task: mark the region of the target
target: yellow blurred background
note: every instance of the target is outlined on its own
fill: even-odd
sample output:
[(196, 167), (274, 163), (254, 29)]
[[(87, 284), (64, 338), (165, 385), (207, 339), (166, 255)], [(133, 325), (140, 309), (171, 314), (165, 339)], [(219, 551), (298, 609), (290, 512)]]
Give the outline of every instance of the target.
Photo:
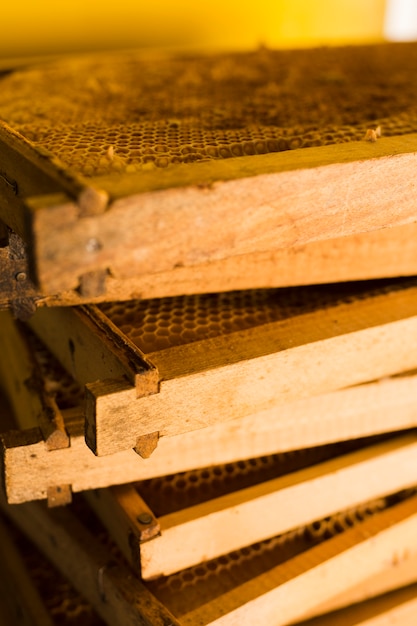
[(408, 0), (250, 0), (214, 0), (197, 2), (193, 0), (116, 0), (112, 2), (93, 0), (10, 0), (2, 6), (2, 24), (0, 42), (0, 56), (4, 58), (26, 55), (39, 55), (96, 50), (144, 47), (170, 47), (192, 49), (245, 49), (263, 45), (274, 47), (295, 47), (328, 44), (374, 42), (384, 38), (384, 22), (387, 11), (387, 3), (403, 2)]

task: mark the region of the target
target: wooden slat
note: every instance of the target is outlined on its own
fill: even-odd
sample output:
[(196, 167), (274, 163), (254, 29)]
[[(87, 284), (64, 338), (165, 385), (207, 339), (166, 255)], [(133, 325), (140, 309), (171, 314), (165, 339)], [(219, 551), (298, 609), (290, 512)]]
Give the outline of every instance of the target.
[[(141, 436), (158, 433), (160, 437), (178, 434), (249, 414), (305, 397), (368, 381), (417, 367), (417, 355), (409, 348), (403, 337), (414, 337), (417, 332), (417, 289), (412, 281), (394, 285), (392, 291), (362, 293), (350, 302), (335, 302), (322, 309), (304, 312), (301, 305), (291, 317), (228, 334), (173, 347), (146, 354), (147, 359), (160, 378), (159, 392), (137, 399), (138, 391), (124, 380), (105, 380), (100, 373), (106, 365), (100, 345), (108, 341), (104, 325), (93, 334), (82, 323), (83, 341), (79, 341), (75, 327), (81, 320), (78, 313), (68, 310), (39, 309), (29, 324), (54, 353), (87, 388), (86, 416), (88, 444), (97, 455), (111, 454), (120, 450), (134, 447)], [(120, 343), (129, 341), (122, 331), (111, 325), (112, 335), (119, 334)], [(74, 367), (74, 354), (82, 357), (79, 373)]]
[(392, 562), (387, 561), (386, 566), (381, 572), (366, 579), (344, 591), (337, 594), (323, 603), (314, 607), (313, 610), (304, 618), (313, 620), (318, 616), (334, 612), (382, 595), (402, 588), (410, 585), (414, 585), (417, 581), (417, 554), (407, 554), (402, 558), (396, 559), (394, 566)]
[(283, 626), (300, 619), (313, 607), (350, 586), (384, 569), (387, 562), (397, 560), (399, 555), (408, 555), (416, 551), (417, 504), (414, 498), (387, 510), (349, 530), (274, 568), (227, 592), (215, 599), (181, 616), (181, 626), (209, 625), (248, 625), (256, 622), (279, 626)]
[(311, 620), (304, 621), (298, 626), (333, 626), (336, 624), (339, 626), (388, 626), (391, 624), (398, 624), (402, 626), (414, 626), (416, 618), (417, 604), (417, 584), (405, 588), (397, 590), (391, 593), (345, 609), (332, 614), (320, 616)]
[[(49, 318), (49, 311), (45, 310), (48, 319), (48, 328), (44, 328), (52, 353), (62, 356), (63, 365), (71, 375), (83, 384), (88, 381), (102, 379), (112, 379), (129, 382), (138, 386), (138, 396), (150, 393), (149, 386), (157, 391), (158, 377), (154, 367), (149, 362), (140, 350), (136, 348), (128, 338), (122, 337), (112, 323), (95, 307), (82, 307), (75, 309), (58, 309), (53, 311), (53, 315)], [(67, 335), (66, 330), (71, 325), (71, 337)], [(36, 326), (34, 319), (29, 325)]]
[(178, 622), (147, 590), (137, 578), (133, 577), (127, 567), (113, 559), (111, 554), (67, 509), (48, 511), (43, 504), (32, 503), (12, 507), (3, 504), (5, 512), (51, 561), (89, 601), (107, 625), (122, 624), (129, 626), (177, 626)]
[[(143, 461), (133, 450), (121, 451), (109, 456), (95, 457), (84, 442), (84, 416), (81, 408), (63, 411), (65, 428), (70, 438), (70, 447), (50, 453), (39, 428), (12, 432), (13, 425), (8, 421), (2, 428), (2, 455), (4, 483), (8, 501), (14, 503), (47, 498), (48, 488), (56, 484), (57, 477), (75, 492), (135, 481), (248, 458), (305, 448), (414, 427), (417, 423), (417, 376), (413, 374), (391, 378), (305, 399), (275, 407), (238, 419), (216, 424), (202, 430), (191, 431), (175, 437), (162, 437), (152, 457)], [(1, 423), (6, 419), (3, 413)]]
[[(78, 219), (76, 207), (61, 203), (54, 205), (38, 197), (26, 201), (32, 240), (36, 241), (36, 278), (41, 289), (54, 292), (77, 287), (83, 274), (108, 267), (113, 275), (127, 278), (135, 274), (169, 270), (179, 265), (188, 266), (219, 258), (286, 247), (409, 223), (415, 221), (415, 208), (412, 199), (412, 173), (415, 169), (417, 142), (415, 134), (404, 137), (381, 139), (377, 146), (359, 142), (296, 151), (290, 158), (286, 154), (258, 155), (265, 158), (243, 157), (211, 163), (195, 164), (190, 177), (189, 186), (181, 186), (183, 168), (145, 176), (139, 175), (118, 180), (113, 178), (92, 181), (115, 199), (107, 211), (93, 218)], [(60, 219), (59, 230), (55, 226), (58, 214)], [(398, 186), (399, 179), (407, 182)]]
[[(415, 435), (408, 435), (329, 460), (314, 466), (206, 501), (158, 518), (161, 534), (143, 543), (141, 526), (129, 511), (137, 497), (136, 488), (124, 486), (112, 488), (113, 500), (107, 498), (89, 498), (105, 523), (114, 529), (120, 545), (133, 563), (139, 551), (142, 576), (146, 579), (166, 576), (204, 561), (216, 558), (226, 553), (308, 524), (364, 502), (406, 489), (417, 483), (417, 439)], [(136, 543), (126, 539), (136, 537)], [(121, 520), (115, 529), (116, 519)], [(126, 528), (126, 518), (130, 523)]]
[[(227, 291), (237, 289), (270, 288), (413, 275), (417, 274), (417, 252), (414, 243), (417, 236), (417, 223), (295, 246), (287, 249), (276, 249), (265, 252), (250, 253), (188, 267), (176, 267), (168, 271), (122, 278), (106, 275), (103, 293), (85, 295), (78, 290), (49, 294), (43, 293), (36, 289), (29, 279), (29, 267), (26, 259), (10, 260), (8, 248), (0, 249), (0, 308), (16, 307), (16, 301), (29, 298), (34, 306), (59, 306), (76, 305), (106, 301), (125, 301), (136, 297), (149, 298)], [(24, 280), (22, 274), (28, 276)]]

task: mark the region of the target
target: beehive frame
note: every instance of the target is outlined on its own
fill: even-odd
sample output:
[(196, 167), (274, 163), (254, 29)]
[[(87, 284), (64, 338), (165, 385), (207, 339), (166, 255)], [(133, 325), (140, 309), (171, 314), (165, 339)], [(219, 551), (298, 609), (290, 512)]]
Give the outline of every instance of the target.
[[(151, 535), (145, 535), (140, 511), (145, 508), (137, 494), (141, 494), (141, 484), (120, 486), (90, 495), (89, 500), (104, 523), (113, 529), (126, 556), (139, 570), (145, 580), (168, 575), (249, 545), (309, 524), (338, 512), (410, 487), (417, 483), (416, 435), (409, 435), (335, 457), (294, 472), (225, 494), (156, 517), (148, 511), (149, 519), (145, 527), (155, 531)], [(177, 479), (183, 486), (176, 494), (177, 499), (185, 498), (180, 494), (188, 489), (199, 489), (198, 477), (204, 485), (204, 470), (190, 473), (195, 482), (191, 482), (186, 475)], [(226, 468), (218, 467), (218, 476), (208, 470), (219, 483), (221, 475), (234, 467), (230, 465)], [(234, 466), (235, 472), (244, 474), (245, 463), (241, 461)], [(158, 486), (162, 491), (170, 486), (168, 479)], [(354, 493), (350, 488), (354, 484)]]
[(413, 275), (417, 274), (417, 254), (414, 242), (417, 236), (417, 224), (409, 224), (404, 226), (394, 227), (270, 251), (246, 254), (186, 267), (176, 267), (168, 271), (125, 279), (120, 279), (107, 275), (105, 281), (105, 290), (99, 293), (83, 293), (78, 289), (47, 295), (35, 287), (30, 278), (30, 270), (27, 256), (18, 237), (11, 235), (9, 245), (0, 248), (0, 309), (11, 308), (16, 316), (23, 319), (31, 316), (38, 306), (69, 306), (107, 301), (126, 301), (139, 296), (145, 299), (203, 293), (210, 293), (242, 289), (282, 287)]
[[(141, 307), (141, 303), (109, 308), (88, 307), (80, 309), (39, 309), (29, 324), (79, 382), (86, 385), (86, 435), (88, 444), (98, 456), (130, 448), (147, 457), (155, 448), (160, 437), (178, 434), (258, 412), (282, 404), (413, 369), (417, 364), (416, 358), (403, 341), (404, 333), (414, 335), (416, 320), (416, 290), (414, 281), (386, 284), (380, 292), (361, 286), (298, 289), (289, 293), (243, 293), (209, 297), (203, 302), (214, 303), (213, 316), (228, 301), (237, 318), (229, 329), (230, 320), (214, 323), (214, 335), (208, 338), (202, 325), (203, 334), (198, 336), (187, 330), (187, 304), (196, 300), (179, 300), (184, 317), (179, 325), (181, 332), (174, 331), (178, 324), (149, 336), (156, 344), (147, 344), (146, 324), (128, 322), (129, 333), (121, 329), (121, 321)], [(164, 325), (170, 325), (170, 306), (175, 313), (176, 302), (157, 300), (156, 305)], [(264, 302), (253, 319), (251, 305), (245, 306), (245, 298), (266, 298), (272, 306)], [(174, 336), (177, 345), (159, 343)], [(343, 367), (335, 368), (333, 363), (343, 363)], [(291, 310), (291, 297), (293, 303), (300, 302)], [(199, 324), (197, 317), (190, 325)]]
[[(33, 306), (45, 297), (68, 303), (97, 297), (118, 298), (122, 292), (150, 293), (153, 274), (162, 291), (174, 276), (175, 289), (192, 291), (203, 282), (192, 277), (192, 267), (208, 275), (207, 290), (276, 286), (300, 279), (301, 271), (279, 280), (280, 264), (292, 249), (309, 256), (302, 246), (313, 244), (311, 255), (321, 258), (321, 269), (310, 280), (338, 278), (325, 259), (329, 240), (381, 230), (415, 222), (412, 184), (417, 150), (413, 81), (404, 82), (404, 57), (413, 58), (416, 48), (413, 44), (401, 46), (375, 46), (346, 50), (295, 52), (294, 63), (287, 53), (262, 50), (248, 55), (213, 55), (182, 58), (165, 56), (150, 58), (140, 53), (73, 59), (17, 71), (2, 78), (0, 145), (1, 219), (26, 243), (30, 274), (39, 289), (34, 291), (5, 251), (2, 260), (8, 272), (8, 299), (15, 302), (29, 297)], [(357, 278), (395, 271), (388, 261), (378, 271), (376, 257), (370, 269), (357, 258), (354, 267), (341, 269), (339, 278)], [(383, 137), (374, 142), (362, 141), (368, 124), (383, 124)], [(305, 95), (306, 80), (312, 82), (306, 109), (292, 105)], [(372, 70), (363, 81), (361, 54), (366, 56)], [(411, 271), (416, 266), (411, 248), (402, 262)], [(175, 76), (171, 109), (167, 108), (166, 89)], [(318, 75), (300, 70), (313, 63), (312, 54), (317, 56)], [(393, 235), (400, 251), (401, 231)], [(386, 104), (386, 89), (390, 95), (390, 108)]]
[[(52, 440), (48, 438), (48, 431), (41, 430), (37, 416), (21, 405), (21, 397), (28, 371), (22, 365), (25, 356), (22, 351), (19, 369), (13, 372), (13, 361), (9, 362), (8, 376), (3, 379), (4, 389), (15, 408), (15, 417), (7, 415), (6, 400), (1, 398), (1, 434), (4, 489), (8, 502), (15, 503), (47, 498), (50, 505), (61, 504), (75, 492), (142, 480), (211, 465), (234, 462), (252, 457), (284, 452), (412, 428), (417, 424), (417, 407), (415, 401), (417, 378), (415, 371), (389, 378), (282, 405), (244, 417), (186, 433), (178, 437), (162, 437), (151, 457), (144, 462), (133, 450), (120, 451), (114, 454), (98, 457), (92, 454), (84, 440), (85, 420), (82, 403), (82, 391), (40, 342), (10, 320), (10, 324), (1, 326), (0, 343), (5, 354), (11, 346), (22, 345), (22, 332), (26, 340), (26, 349), (33, 354), (28, 363), (40, 363), (43, 382), (38, 391), (47, 390), (61, 420), (65, 431), (59, 430), (61, 445), (50, 454)], [(33, 406), (42, 406), (42, 402), (34, 397)], [(32, 386), (29, 391), (34, 395), (37, 389)], [(62, 441), (63, 432), (67, 438), (66, 442)]]
[(298, 626), (331, 626), (336, 623), (342, 626), (384, 626), (391, 621), (393, 623), (400, 623), (404, 626), (412, 626), (414, 622), (417, 608), (417, 584), (412, 586), (397, 590), (377, 598), (352, 606), (331, 614), (318, 617), (311, 620), (301, 622)]

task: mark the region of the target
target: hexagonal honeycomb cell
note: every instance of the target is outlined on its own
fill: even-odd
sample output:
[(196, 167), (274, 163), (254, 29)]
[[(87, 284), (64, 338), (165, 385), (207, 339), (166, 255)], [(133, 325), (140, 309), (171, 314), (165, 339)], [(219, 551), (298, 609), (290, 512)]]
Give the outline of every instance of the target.
[(206, 339), (217, 337), (314, 311), (338, 304), (352, 302), (371, 295), (375, 296), (403, 286), (403, 281), (380, 280), (357, 283), (350, 283), (289, 288), (240, 291), (224, 293), (181, 296), (168, 298), (98, 304), (101, 311), (145, 354)]
[(253, 52), (203, 55), (189, 54), (166, 55), (137, 52), (88, 56), (51, 62), (10, 72), (0, 77), (0, 117), (36, 146), (59, 158), (64, 165), (85, 176), (105, 175), (114, 172), (134, 172), (196, 162), (262, 154), (364, 139), (367, 128), (381, 125), (383, 135), (400, 135), (417, 131), (416, 87), (414, 70), (417, 60), (417, 46), (413, 44), (386, 44), (384, 45), (273, 51), (263, 48)]

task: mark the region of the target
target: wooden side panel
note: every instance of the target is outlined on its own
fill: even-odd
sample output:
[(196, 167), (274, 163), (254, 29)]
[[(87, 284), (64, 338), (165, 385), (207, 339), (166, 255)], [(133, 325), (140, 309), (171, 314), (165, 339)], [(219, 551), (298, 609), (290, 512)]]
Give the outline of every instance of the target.
[(96, 178), (92, 182), (115, 199), (108, 210), (100, 215), (69, 222), (52, 236), (50, 210), (36, 203), (32, 210), (32, 229), (37, 242), (37, 277), (40, 288), (50, 292), (77, 288), (81, 274), (107, 268), (119, 278), (170, 270), (179, 265), (190, 267), (196, 264), (243, 254), (277, 249), (415, 222), (412, 182), (416, 161), (416, 136), (411, 134), (404, 137), (380, 139), (377, 146), (359, 142), (295, 151), (290, 157), (283, 153), (221, 160), (217, 162), (196, 164), (184, 175), (184, 167), (171, 169), (146, 176)]
[(275, 249), (265, 252), (255, 252), (206, 263), (200, 263), (191, 267), (176, 267), (172, 270), (124, 279), (106, 275), (102, 293), (86, 295), (77, 290), (48, 294), (36, 290), (28, 278), (23, 281), (22, 274), (30, 275), (27, 259), (9, 260), (8, 248), (0, 249), (0, 308), (15, 307), (15, 300), (30, 299), (34, 306), (63, 306), (110, 301), (122, 301), (137, 298), (150, 298), (202, 293), (210, 293), (241, 289), (269, 288), (413, 275), (417, 274), (417, 253), (414, 242), (417, 237), (417, 223), (295, 246), (288, 249)]
[(414, 626), (417, 608), (417, 584), (404, 589), (400, 589), (391, 593), (345, 609), (336, 613), (321, 616), (314, 619), (299, 623), (299, 626), (334, 626), (335, 623), (339, 626), (387, 626), (390, 624), (398, 624), (402, 626)]
[(128, 338), (121, 335), (117, 328), (94, 306), (75, 309), (40, 309), (29, 323), (32, 328), (78, 382), (82, 384), (99, 379), (124, 379), (137, 387), (138, 398), (158, 391), (159, 374), (138, 348), (132, 345)]
[[(374, 446), (247, 488), (159, 517), (161, 535), (140, 545), (141, 570), (143, 578), (150, 579), (165, 576), (246, 546), (286, 532), (371, 500), (412, 487), (417, 481), (417, 441), (415, 435), (411, 435)], [(130, 557), (132, 561), (138, 552), (141, 528), (134, 516), (129, 515), (129, 511), (136, 498), (135, 492), (124, 487), (113, 487), (113, 507), (109, 503), (103, 519), (109, 521), (114, 529), (114, 520), (124, 512), (124, 519), (130, 519), (130, 534), (137, 538)], [(115, 536), (124, 547), (129, 530), (119, 525)]]
[(56, 477), (60, 477), (63, 484), (71, 484), (73, 492), (148, 479), (201, 467), (231, 462), (258, 456), (317, 446), (344, 440), (414, 427), (417, 423), (417, 375), (409, 375), (358, 386), (271, 408), (239, 419), (217, 424), (201, 430), (191, 431), (177, 437), (162, 437), (156, 450), (149, 459), (143, 460), (132, 450), (121, 451), (111, 455), (100, 457), (93, 455), (84, 440), (84, 417), (80, 409), (64, 413), (66, 428), (70, 436), (70, 447), (50, 454), (38, 429), (2, 433), (2, 451), (5, 487), (9, 502), (14, 503), (46, 498), (48, 487), (55, 484)]
[[(160, 436), (171, 436), (231, 419), (236, 419), (278, 405), (408, 370), (417, 366), (417, 358), (404, 341), (404, 336), (416, 336), (417, 322), (410, 292), (401, 303), (395, 296), (384, 303), (376, 297), (375, 302), (359, 303), (357, 307), (348, 307), (300, 316), (287, 322), (265, 325), (256, 330), (245, 331), (223, 338), (208, 340), (149, 355), (161, 376), (160, 393), (136, 401), (134, 391), (108, 386), (102, 382), (88, 384), (86, 418), (94, 432), (94, 440), (87, 441), (97, 455), (114, 453), (118, 450), (134, 447), (138, 436), (159, 431)], [(402, 311), (405, 319), (399, 319)]]
[(326, 599), (384, 569), (389, 561), (397, 561), (399, 553), (406, 559), (417, 550), (415, 530), (417, 521), (416, 498), (414, 498), (387, 510), (351, 529), (325, 542), (264, 574), (259, 576), (185, 615), (181, 619), (182, 626), (194, 626), (198, 624), (237, 625), (259, 622), (276, 626), (281, 626), (302, 619), (304, 614)]

